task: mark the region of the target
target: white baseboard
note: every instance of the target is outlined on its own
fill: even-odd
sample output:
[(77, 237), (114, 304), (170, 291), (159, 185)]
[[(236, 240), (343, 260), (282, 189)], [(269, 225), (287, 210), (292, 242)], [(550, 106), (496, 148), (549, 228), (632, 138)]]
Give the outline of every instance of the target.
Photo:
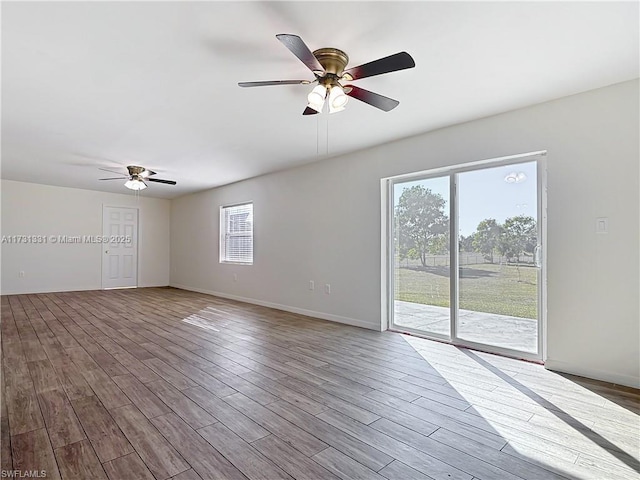
[(70, 287), (56, 288), (28, 288), (20, 290), (14, 290), (4, 291), (4, 290), (0, 292), (1, 295), (13, 295), (34, 294), (57, 293), (70, 292), (83, 291), (100, 290), (102, 286), (68, 286)]
[[(102, 285), (97, 285), (89, 286), (83, 285), (85, 286), (70, 286), (59, 288), (38, 288), (19, 290), (10, 290), (8, 291), (0, 290), (0, 295), (12, 295), (35, 294), (55, 293), (72, 292), (89, 291), (102, 290)], [(139, 285), (131, 288), (157, 288), (168, 287), (168, 284), (147, 284), (143, 285)]]
[(636, 388), (640, 388), (640, 378), (627, 375), (623, 375), (611, 372), (592, 369), (582, 367), (565, 362), (551, 359), (547, 359), (545, 362), (545, 368), (549, 370), (572, 374), (593, 379)]
[(379, 326), (356, 319), (296, 307), (245, 297), (188, 286), (177, 284), (171, 284), (170, 286), (176, 288), (196, 292), (257, 305), (316, 318), (349, 325), (367, 329), (379, 331)]

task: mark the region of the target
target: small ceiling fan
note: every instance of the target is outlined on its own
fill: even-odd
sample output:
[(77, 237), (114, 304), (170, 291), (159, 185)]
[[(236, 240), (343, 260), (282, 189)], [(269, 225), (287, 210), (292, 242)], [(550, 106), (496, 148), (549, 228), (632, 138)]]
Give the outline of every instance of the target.
[[(153, 178), (149, 178), (157, 173), (140, 166), (127, 166), (128, 175), (119, 177), (101, 178), (100, 181), (108, 180), (127, 179), (124, 185), (127, 188), (138, 191), (147, 188), (146, 181), (172, 185), (176, 185), (176, 181)], [(113, 170), (102, 168), (98, 169), (112, 173), (122, 173)]]
[(342, 85), (341, 82), (348, 82), (368, 77), (415, 67), (415, 63), (412, 57), (405, 51), (345, 70), (349, 60), (347, 54), (341, 50), (334, 48), (322, 48), (311, 52), (300, 36), (289, 34), (279, 34), (275, 36), (299, 59), (310, 69), (315, 76), (315, 80), (280, 80), (274, 81), (240, 82), (239, 87), (250, 87), (280, 85), (289, 85), (319, 83), (308, 95), (308, 104), (302, 115), (312, 115), (322, 112), (327, 98), (329, 114), (344, 110), (348, 97), (352, 97), (363, 102), (385, 111), (390, 111), (398, 105), (398, 101), (352, 85)]

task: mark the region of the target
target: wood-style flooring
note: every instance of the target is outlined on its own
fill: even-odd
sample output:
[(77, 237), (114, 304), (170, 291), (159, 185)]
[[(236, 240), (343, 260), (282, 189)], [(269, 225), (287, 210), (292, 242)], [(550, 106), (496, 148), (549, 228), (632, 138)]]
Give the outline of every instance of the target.
[(172, 288), (141, 289), (2, 296), (1, 477), (45, 473), (47, 479), (236, 479), (269, 480), (286, 479), (493, 480), (600, 479), (640, 479), (640, 396), (637, 390), (549, 372), (540, 366), (389, 332), (380, 333)]

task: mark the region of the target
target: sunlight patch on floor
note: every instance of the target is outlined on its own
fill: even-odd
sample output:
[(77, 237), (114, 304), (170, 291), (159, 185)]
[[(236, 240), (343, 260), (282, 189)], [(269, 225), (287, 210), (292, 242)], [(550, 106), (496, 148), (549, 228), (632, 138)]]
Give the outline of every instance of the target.
[(194, 315), (191, 315), (181, 320), (184, 322), (205, 329), (217, 332), (221, 331), (214, 327), (213, 324), (202, 318)]
[(424, 370), (442, 378), (457, 394), (451, 397), (451, 405), (462, 399), (470, 404), (464, 411), (479, 418), (474, 424), (484, 430), (494, 432), (509, 443), (502, 448), (503, 452), (552, 469), (559, 473), (570, 466), (571, 478), (581, 478), (579, 472), (594, 469), (602, 471), (605, 479), (607, 473), (615, 473), (611, 478), (639, 478), (640, 460), (640, 417), (637, 404), (633, 407), (632, 400), (618, 404), (608, 399), (602, 390), (566, 376), (547, 370), (543, 366), (486, 353), (479, 352), (404, 334), (403, 338), (425, 362)]

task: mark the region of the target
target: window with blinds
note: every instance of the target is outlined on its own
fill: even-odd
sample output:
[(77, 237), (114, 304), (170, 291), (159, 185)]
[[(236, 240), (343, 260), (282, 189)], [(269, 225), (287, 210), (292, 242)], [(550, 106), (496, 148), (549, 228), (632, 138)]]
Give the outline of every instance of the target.
[(251, 264), (253, 263), (253, 202), (244, 204), (229, 206), (224, 206), (220, 208), (220, 230), (221, 234), (220, 249), (220, 262)]

